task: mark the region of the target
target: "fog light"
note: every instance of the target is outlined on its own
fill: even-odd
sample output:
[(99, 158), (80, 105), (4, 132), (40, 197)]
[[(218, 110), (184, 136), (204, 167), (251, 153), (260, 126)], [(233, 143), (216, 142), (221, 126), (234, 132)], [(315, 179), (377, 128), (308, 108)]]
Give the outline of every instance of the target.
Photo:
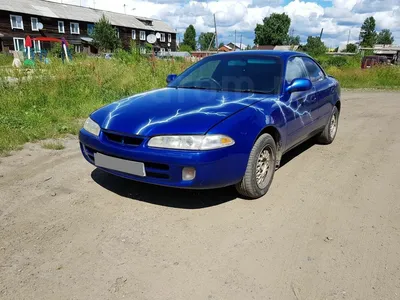
[(192, 167), (184, 167), (182, 171), (182, 179), (185, 181), (189, 181), (194, 179), (196, 175), (196, 169)]

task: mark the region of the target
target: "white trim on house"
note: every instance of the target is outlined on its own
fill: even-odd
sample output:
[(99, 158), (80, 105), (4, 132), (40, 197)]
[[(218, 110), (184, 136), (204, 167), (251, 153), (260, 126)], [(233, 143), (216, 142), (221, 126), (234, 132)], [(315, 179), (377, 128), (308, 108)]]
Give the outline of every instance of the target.
[[(10, 18), (11, 28), (14, 29), (19, 29), (24, 30), (24, 27), (23, 20), (22, 16), (10, 14)], [(13, 23), (13, 22), (13, 18), (15, 18), (15, 27)], [(20, 21), (18, 22), (18, 19)], [(17, 24), (19, 23), (20, 23), (21, 24)]]
[(38, 18), (36, 17), (31, 17), (31, 30), (34, 31), (39, 31), (38, 22), (39, 24)]
[(135, 40), (136, 40), (136, 30), (132, 30), (132, 39)]
[(34, 52), (37, 53), (41, 52), (41, 42), (37, 40), (33, 40), (33, 44)]
[(140, 31), (140, 40), (146, 40), (146, 35), (145, 31)]
[[(61, 33), (65, 33), (65, 30), (64, 21), (58, 21), (58, 32)], [(59, 26), (62, 25), (61, 27)]]
[(170, 34), (168, 34), (168, 43), (171, 43), (172, 41), (172, 35)]
[[(25, 39), (23, 38), (18, 38), (14, 37), (13, 39), (14, 49), (16, 51), (24, 51), (25, 47)], [(21, 40), (23, 41), (23, 45), (24, 49), (20, 49), (20, 44), (16, 41)]]
[[(79, 35), (80, 34), (80, 30), (79, 23), (75, 22), (70, 22), (70, 32), (71, 34), (75, 34)], [(77, 27), (77, 31), (72, 30), (75, 29), (76, 29)]]
[(161, 33), (160, 41), (163, 42), (165, 42), (165, 33)]

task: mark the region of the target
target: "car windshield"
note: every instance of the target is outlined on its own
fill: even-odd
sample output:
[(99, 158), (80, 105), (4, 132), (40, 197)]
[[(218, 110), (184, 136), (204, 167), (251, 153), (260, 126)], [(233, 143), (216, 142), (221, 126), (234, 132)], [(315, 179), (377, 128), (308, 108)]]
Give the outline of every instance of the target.
[(275, 94), (279, 94), (282, 77), (282, 63), (280, 57), (260, 55), (241, 55), (237, 54), (233, 55), (223, 55), (208, 56), (185, 71), (167, 86), (176, 88), (197, 89), (218, 90), (227, 91), (250, 92), (256, 93)]

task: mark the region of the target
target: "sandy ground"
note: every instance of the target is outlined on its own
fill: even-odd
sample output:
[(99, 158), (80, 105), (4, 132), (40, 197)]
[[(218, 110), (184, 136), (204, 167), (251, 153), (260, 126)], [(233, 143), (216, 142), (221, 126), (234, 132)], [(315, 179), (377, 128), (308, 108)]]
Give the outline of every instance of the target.
[(202, 192), (177, 190), (145, 185), (118, 178), (95, 169), (81, 157), (76, 139), (63, 139), (66, 149), (59, 151), (41, 149), (40, 144), (29, 144), (22, 150), (0, 160), (0, 299), (163, 299), (276, 299), (280, 300), (325, 299), (400, 299), (400, 93), (379, 92), (344, 92), (341, 121), (337, 138), (333, 145), (323, 146), (308, 142), (284, 157), (285, 163), (277, 172), (271, 189), (264, 198), (253, 201), (238, 199), (233, 188)]

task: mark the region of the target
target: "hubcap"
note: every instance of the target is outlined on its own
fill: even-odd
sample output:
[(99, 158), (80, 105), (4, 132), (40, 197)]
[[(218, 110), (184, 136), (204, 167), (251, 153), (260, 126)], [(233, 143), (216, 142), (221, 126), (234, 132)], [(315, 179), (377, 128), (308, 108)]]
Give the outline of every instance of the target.
[(259, 155), (257, 162), (256, 169), (256, 180), (257, 184), (260, 189), (264, 189), (267, 186), (268, 182), (266, 179), (271, 166), (270, 167), (271, 161), (271, 150), (268, 146), (263, 149)]
[(336, 115), (333, 115), (331, 119), (330, 126), (330, 137), (333, 138), (335, 136), (337, 128)]

